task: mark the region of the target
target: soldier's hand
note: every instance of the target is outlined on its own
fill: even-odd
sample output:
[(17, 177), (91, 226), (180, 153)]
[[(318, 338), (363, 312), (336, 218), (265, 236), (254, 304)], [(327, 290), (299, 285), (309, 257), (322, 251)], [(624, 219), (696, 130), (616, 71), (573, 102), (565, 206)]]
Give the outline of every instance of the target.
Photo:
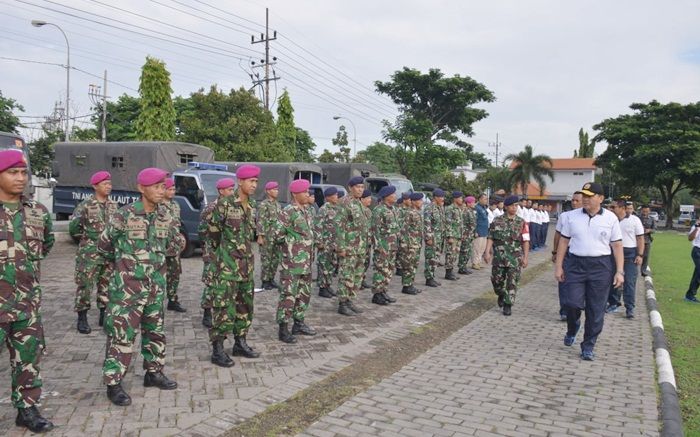
[(259, 245), (263, 245), (265, 244), (265, 240), (263, 236), (258, 236), (257, 242)]
[(528, 259), (527, 257), (523, 257), (522, 259), (521, 257), (521, 264), (522, 268), (527, 268), (528, 264)]
[(324, 250), (324, 245), (322, 244), (317, 244), (316, 247), (317, 250)]

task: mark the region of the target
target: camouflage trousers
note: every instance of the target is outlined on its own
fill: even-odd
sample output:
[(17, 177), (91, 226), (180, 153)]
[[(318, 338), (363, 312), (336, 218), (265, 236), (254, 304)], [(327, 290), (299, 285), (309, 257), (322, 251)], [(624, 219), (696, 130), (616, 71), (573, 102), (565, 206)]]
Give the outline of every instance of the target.
[(473, 247), (473, 238), (465, 238), (461, 240), (459, 252), (458, 265), (458, 269), (468, 269), (469, 263), (472, 257)]
[(109, 301), (105, 319), (104, 330), (107, 335), (106, 355), (103, 367), (103, 382), (107, 385), (115, 385), (121, 382), (131, 362), (133, 353), (133, 345), (136, 335), (139, 330), (141, 334), (141, 352), (143, 356), (143, 368), (149, 372), (156, 372), (161, 371), (165, 363), (165, 350), (166, 342), (164, 330), (163, 298), (165, 293), (161, 291), (151, 298), (144, 304), (124, 305), (120, 302)]
[(279, 299), (276, 316), (277, 323), (285, 323), (292, 319), (296, 321), (304, 321), (306, 311), (309, 305), (312, 279), (311, 273), (304, 275), (291, 275), (283, 271), (281, 274), (281, 284)]
[(377, 293), (387, 292), (389, 284), (394, 275), (396, 266), (396, 250), (390, 251), (375, 249), (373, 257), (374, 275), (373, 274), (372, 292), (376, 294)]
[(246, 336), (249, 329), (252, 323), (254, 308), (254, 282), (251, 280), (242, 282), (230, 281), (218, 281), (211, 286), (212, 296), (212, 328), (209, 329), (210, 340), (226, 339), (229, 333), (233, 331), (234, 337)]
[(405, 269), (406, 260), (406, 256), (405, 254), (406, 250), (403, 244), (404, 243), (400, 243), (395, 254), (395, 263), (396, 269), (403, 270)]
[(179, 256), (175, 257), (166, 257), (166, 266), (167, 296), (168, 300), (173, 301), (178, 301), (178, 297), (177, 293), (179, 285), (180, 280), (180, 276), (182, 272), (181, 261)]
[(202, 275), (203, 289), (200, 301), (200, 305), (202, 309), (211, 309), (212, 307), (213, 293), (212, 289), (213, 273), (211, 263), (205, 260), (204, 262)]
[(28, 319), (10, 322), (0, 323), (0, 344), (5, 343), (9, 351), (11, 370), (11, 383), (12, 387), (11, 402), (15, 408), (29, 408), (38, 402), (41, 395), (42, 380), (40, 376), (40, 360), (44, 347), (43, 329), (40, 314), (32, 313)]
[(513, 305), (515, 301), (518, 283), (520, 278), (520, 268), (496, 266), (492, 266), (491, 281), (496, 295), (504, 297), (504, 303), (508, 305)]
[(261, 265), (261, 280), (264, 282), (272, 281), (275, 277), (281, 261), (281, 252), (279, 247), (272, 244), (267, 244), (267, 237), (266, 240), (266, 244), (259, 247), (260, 251)]
[(337, 264), (337, 256), (334, 251), (324, 250), (318, 250), (317, 263), (317, 282), (319, 288), (327, 288), (331, 286), (332, 281), (335, 268)]
[(407, 247), (404, 252), (404, 263), (402, 267), (402, 286), (410, 286), (414, 284), (415, 278), (416, 273), (418, 268), (420, 255), (421, 246), (414, 247)]
[(431, 246), (425, 245), (424, 275), (426, 280), (434, 279), (435, 275), (435, 270), (439, 264), (439, 261), (441, 253), (440, 249), (440, 245), (436, 244)]
[(364, 266), (362, 277), (362, 282), (364, 282), (366, 278), (366, 274), (371, 264), (372, 254), (372, 247), (368, 246), (363, 262), (363, 268)]
[(108, 288), (111, 277), (113, 273), (113, 264), (109, 263), (105, 264), (85, 262), (76, 262), (75, 282), (77, 285), (75, 301), (75, 312), (91, 309), (91, 293), (93, 288), (97, 288), (96, 302), (97, 308), (105, 308), (108, 301)]
[(460, 246), (460, 240), (457, 238), (446, 238), (444, 247), (445, 249), (445, 269), (454, 269), (456, 264), (459, 253)]
[(343, 257), (339, 257), (339, 274), (338, 297), (340, 302), (344, 302), (354, 298), (359, 290), (364, 273), (365, 254), (356, 255), (352, 254)]

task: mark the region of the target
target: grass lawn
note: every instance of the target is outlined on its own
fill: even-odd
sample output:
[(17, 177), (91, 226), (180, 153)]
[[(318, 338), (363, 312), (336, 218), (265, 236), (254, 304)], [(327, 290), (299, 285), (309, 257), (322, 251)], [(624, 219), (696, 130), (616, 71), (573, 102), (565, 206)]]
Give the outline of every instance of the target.
[(687, 239), (687, 235), (672, 231), (656, 233), (651, 251), (651, 265), (657, 300), (669, 345), (677, 383), (686, 436), (700, 436), (700, 305), (683, 301), (694, 267), (690, 255), (692, 244)]

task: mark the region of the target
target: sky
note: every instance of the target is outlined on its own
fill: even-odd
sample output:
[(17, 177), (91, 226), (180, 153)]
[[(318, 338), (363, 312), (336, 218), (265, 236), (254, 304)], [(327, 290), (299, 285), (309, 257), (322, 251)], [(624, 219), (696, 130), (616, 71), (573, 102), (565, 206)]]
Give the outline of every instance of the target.
[[(496, 136), (499, 141), (499, 161), (507, 154), (520, 152), (526, 144), (554, 158), (570, 157), (577, 146), (580, 127), (594, 135), (593, 124), (628, 112), (631, 103), (652, 101), (689, 103), (700, 100), (700, 2), (679, 0), (664, 2), (644, 0), (590, 1), (532, 0), (473, 1), (463, 0), (268, 0), (0, 0), (0, 91), (25, 106), (22, 121), (32, 128), (22, 131), (30, 139), (38, 134), (39, 118), (51, 113), (55, 102), (65, 100), (66, 74), (66, 43), (58, 29), (50, 26), (31, 27), (32, 18), (57, 24), (66, 32), (71, 52), (71, 113), (79, 124), (86, 122), (92, 106), (88, 92), (90, 84), (102, 84), (103, 71), (108, 70), (108, 95), (112, 100), (124, 93), (137, 95), (139, 72), (147, 54), (164, 60), (171, 74), (174, 95), (186, 95), (216, 83), (222, 89), (253, 87), (249, 74), (262, 72), (250, 64), (264, 58), (264, 44), (251, 44), (251, 35), (264, 32), (266, 6), (269, 10), (270, 31), (277, 31), (277, 39), (270, 42), (270, 55), (277, 58), (274, 70), (279, 79), (271, 85), (271, 99), (288, 89), (298, 126), (309, 131), (321, 152), (325, 149), (336, 150), (331, 141), (341, 123), (347, 126), (351, 143), (356, 131), (357, 150), (382, 139), (382, 120), (394, 120), (398, 110), (392, 101), (374, 91), (374, 81), (388, 81), (392, 73), (406, 66), (424, 71), (436, 67), (447, 75), (471, 76), (495, 93), (496, 102), (480, 104), (490, 115), (474, 125), (474, 137), (463, 139), (494, 160)], [(595, 151), (600, 154), (606, 145), (600, 143)]]

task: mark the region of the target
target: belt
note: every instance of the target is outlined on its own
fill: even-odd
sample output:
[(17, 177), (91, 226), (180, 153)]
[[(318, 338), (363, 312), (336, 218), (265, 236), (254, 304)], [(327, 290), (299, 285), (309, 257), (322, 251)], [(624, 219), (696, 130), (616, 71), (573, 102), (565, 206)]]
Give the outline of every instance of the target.
[(610, 254), (606, 255), (596, 256), (581, 256), (571, 253), (569, 253), (569, 255), (575, 258), (588, 259), (590, 259), (607, 258), (611, 256)]

